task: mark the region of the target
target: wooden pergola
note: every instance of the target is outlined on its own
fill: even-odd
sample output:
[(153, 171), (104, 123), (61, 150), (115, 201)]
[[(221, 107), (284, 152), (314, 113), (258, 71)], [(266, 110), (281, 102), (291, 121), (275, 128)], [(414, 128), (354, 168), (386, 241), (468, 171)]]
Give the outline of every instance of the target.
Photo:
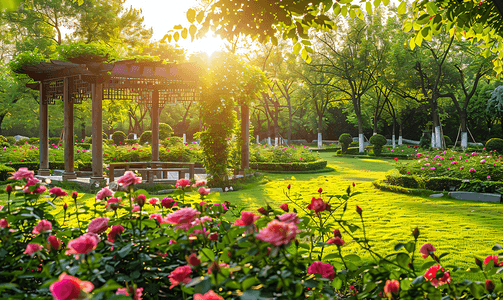
[(49, 164), (49, 138), (48, 105), (54, 104), (56, 100), (62, 100), (64, 104), (64, 141), (65, 169), (63, 175), (63, 180), (73, 179), (77, 177), (74, 168), (74, 105), (86, 100), (92, 100), (92, 171), (91, 184), (97, 181), (103, 181), (103, 151), (102, 104), (103, 100), (122, 100), (137, 101), (151, 108), (152, 148), (152, 162), (159, 162), (159, 108), (164, 105), (181, 101), (199, 101), (201, 97), (199, 82), (200, 69), (195, 64), (164, 64), (160, 62), (143, 62), (139, 63), (134, 60), (129, 60), (112, 63), (103, 63), (84, 61), (67, 62), (55, 60), (49, 62), (23, 67), (15, 72), (27, 75), (38, 83), (29, 83), (28, 87), (40, 91), (39, 111), (40, 165), (38, 175), (46, 176), (50, 175)]

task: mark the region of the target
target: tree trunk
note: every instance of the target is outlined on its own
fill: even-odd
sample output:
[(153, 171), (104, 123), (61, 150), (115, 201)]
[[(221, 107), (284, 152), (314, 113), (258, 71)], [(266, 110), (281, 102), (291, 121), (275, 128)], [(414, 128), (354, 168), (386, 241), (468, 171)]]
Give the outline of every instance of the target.
[(467, 125), (467, 116), (466, 111), (461, 111), (460, 113), (461, 139), (461, 147), (462, 149), (466, 149), (468, 145), (467, 144), (468, 140)]
[(322, 137), (322, 117), (320, 114), (318, 117), (318, 134), (317, 145), (319, 149), (321, 149), (323, 148)]
[(399, 124), (399, 134), (398, 145), (402, 145), (403, 144), (402, 133), (402, 126), (403, 125)]
[(392, 132), (392, 147), (394, 150), (396, 145), (395, 142), (395, 131), (396, 123), (393, 119)]
[(86, 131), (86, 129), (85, 131), (86, 127), (86, 123), (84, 122), (82, 122), (81, 125), (82, 141), (85, 137)]
[(358, 125), (358, 130), (359, 136), (358, 134), (359, 144), (359, 153), (364, 153), (364, 146), (363, 127), (363, 123), (361, 115), (361, 112), (358, 110), (356, 114), (357, 115)]

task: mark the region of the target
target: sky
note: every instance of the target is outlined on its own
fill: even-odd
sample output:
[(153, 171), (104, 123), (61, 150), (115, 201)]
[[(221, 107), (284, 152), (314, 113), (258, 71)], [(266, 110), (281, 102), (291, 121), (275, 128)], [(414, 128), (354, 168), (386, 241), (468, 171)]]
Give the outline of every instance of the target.
[[(186, 18), (186, 13), (188, 9), (197, 5), (197, 0), (126, 0), (124, 7), (132, 7), (137, 9), (141, 9), (144, 17), (144, 23), (148, 29), (152, 26), (154, 34), (153, 38), (157, 40), (162, 39), (164, 35), (176, 25), (180, 24), (186, 27), (190, 25)], [(217, 37), (212, 37), (209, 32), (205, 38), (191, 42), (189, 37), (186, 41), (180, 38), (179, 43), (180, 46), (187, 49), (188, 53), (205, 52), (210, 55), (214, 52), (219, 50), (223, 47), (223, 43), (221, 39)]]

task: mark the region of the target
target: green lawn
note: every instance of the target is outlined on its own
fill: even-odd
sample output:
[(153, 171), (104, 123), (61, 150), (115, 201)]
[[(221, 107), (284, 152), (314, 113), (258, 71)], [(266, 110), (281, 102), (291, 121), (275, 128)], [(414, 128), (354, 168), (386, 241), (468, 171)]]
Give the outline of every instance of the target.
[[(344, 194), (347, 187), (354, 182), (360, 194), (350, 199), (345, 217), (358, 223), (359, 219), (354, 206), (359, 205), (363, 210), (368, 236), (374, 249), (381, 254), (392, 253), (395, 244), (412, 240), (411, 232), (416, 226), (420, 228), (419, 246), (426, 242), (433, 244), (437, 249), (437, 254), (448, 252), (444, 265), (454, 264), (465, 268), (475, 267), (473, 255), (483, 258), (494, 253), (491, 249), (495, 244), (501, 243), (501, 222), (503, 218), (503, 205), (455, 200), (447, 198), (434, 198), (397, 194), (381, 191), (374, 188), (371, 181), (384, 178), (385, 172), (393, 168), (394, 160), (363, 159), (342, 157), (334, 157), (332, 153), (320, 153), (321, 157), (329, 161), (328, 167), (334, 168), (332, 172), (304, 174), (290, 174), (266, 173), (262, 184), (256, 184), (246, 189), (217, 195), (215, 200), (220, 202), (227, 201), (253, 211), (267, 203), (276, 209), (287, 200), (284, 193), (288, 184), (291, 184), (291, 198), (300, 197), (302, 207), (307, 206), (313, 196), (318, 196), (317, 190), (321, 187), (324, 192), (323, 198), (327, 199), (328, 194)], [(82, 203), (82, 212), (90, 209), (94, 200), (94, 194), (80, 194), (79, 203)], [(62, 217), (62, 202), (68, 202), (70, 212), (74, 210), (73, 200), (68, 197), (63, 200), (57, 200), (56, 217)], [(355, 253), (368, 258), (355, 244), (346, 239), (347, 244), (344, 248), (345, 253)], [(454, 274), (453, 278), (480, 279), (479, 274), (475, 277), (470, 273)], [(188, 199), (199, 202), (199, 196), (194, 193)], [(5, 201), (6, 195), (0, 195), (0, 202)], [(93, 218), (92, 211), (86, 218)], [(355, 233), (361, 236), (361, 232)]]

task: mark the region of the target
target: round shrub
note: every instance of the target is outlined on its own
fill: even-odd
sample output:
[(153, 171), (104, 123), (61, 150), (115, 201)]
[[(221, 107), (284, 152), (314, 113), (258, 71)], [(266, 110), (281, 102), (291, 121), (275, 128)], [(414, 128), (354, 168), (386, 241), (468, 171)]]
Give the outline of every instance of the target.
[(503, 151), (503, 139), (497, 138), (493, 138), (489, 140), (488, 140), (485, 146), (486, 150), (492, 151), (495, 150), (499, 153), (502, 153)]
[(132, 140), (136, 138), (135, 137), (134, 133), (129, 133), (128, 135), (128, 139)]
[(121, 131), (117, 131), (112, 134), (112, 138), (115, 144), (124, 144), (126, 137), (125, 133)]
[(424, 149), (428, 149), (431, 145), (431, 134), (427, 132), (424, 132), (420, 139), (420, 147)]
[(453, 143), (449, 136), (444, 135), (445, 142), (448, 147), (453, 145)]
[(345, 153), (349, 146), (352, 142), (353, 140), (352, 136), (348, 133), (342, 133), (339, 138), (339, 142), (341, 146), (342, 149), (342, 153)]
[(92, 136), (88, 136), (84, 138), (84, 143), (91, 144), (92, 144)]
[(382, 150), (382, 148), (387, 142), (386, 138), (382, 135), (380, 134), (376, 134), (371, 137), (369, 141), (374, 147), (373, 146), (374, 153), (377, 157), (378, 156), (381, 154)]
[(150, 145), (152, 142), (152, 132), (150, 131), (144, 131), (140, 137), (140, 144), (144, 144), (148, 142)]
[(162, 140), (172, 136), (173, 132), (174, 132), (171, 126), (165, 123), (159, 123), (159, 139)]

